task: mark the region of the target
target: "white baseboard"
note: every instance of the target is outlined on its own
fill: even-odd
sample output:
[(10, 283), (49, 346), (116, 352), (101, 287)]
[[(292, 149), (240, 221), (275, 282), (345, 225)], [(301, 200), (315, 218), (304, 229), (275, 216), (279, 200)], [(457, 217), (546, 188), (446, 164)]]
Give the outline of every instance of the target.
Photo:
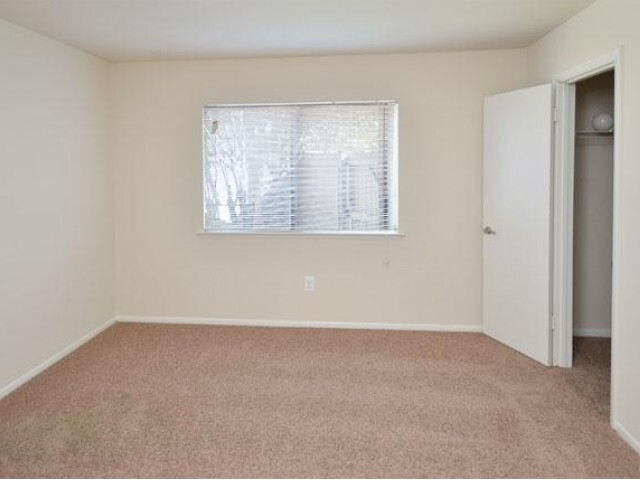
[(598, 337), (611, 338), (611, 329), (603, 329), (581, 328), (577, 328), (573, 330), (573, 335), (579, 337)]
[(381, 330), (429, 331), (438, 332), (469, 332), (478, 333), (482, 331), (481, 325), (456, 325), (434, 324), (394, 323), (335, 322), (311, 321), (280, 320), (244, 319), (228, 319), (201, 317), (177, 317), (122, 315), (117, 315), (116, 322), (145, 323), (170, 324), (235, 326), (260, 327), (302, 328), (362, 329)]
[(640, 455), (640, 440), (636, 439), (632, 434), (616, 421), (615, 420), (612, 424), (613, 429), (617, 432), (622, 439), (627, 443)]
[(48, 368), (90, 340), (115, 323), (117, 318), (113, 317), (103, 324), (80, 338), (49, 358), (10, 383), (0, 388), (0, 400)]

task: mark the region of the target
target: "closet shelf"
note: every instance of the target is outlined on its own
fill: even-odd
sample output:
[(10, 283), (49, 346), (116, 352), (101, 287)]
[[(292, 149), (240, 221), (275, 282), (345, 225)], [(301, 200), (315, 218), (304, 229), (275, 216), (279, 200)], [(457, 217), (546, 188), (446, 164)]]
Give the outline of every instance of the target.
[(612, 131), (603, 132), (595, 131), (576, 131), (577, 136), (578, 135), (582, 135), (601, 136), (611, 136), (615, 133)]

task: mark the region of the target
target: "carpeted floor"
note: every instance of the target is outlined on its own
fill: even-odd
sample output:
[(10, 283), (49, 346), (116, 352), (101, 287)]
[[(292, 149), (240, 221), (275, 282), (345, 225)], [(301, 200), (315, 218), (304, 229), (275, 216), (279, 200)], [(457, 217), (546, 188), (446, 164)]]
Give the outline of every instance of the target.
[(584, 338), (576, 343), (576, 367), (571, 370), (545, 368), (481, 334), (252, 328), (117, 324), (0, 402), (0, 476), (8, 477), (538, 477), (640, 477), (640, 458), (608, 426), (608, 341)]

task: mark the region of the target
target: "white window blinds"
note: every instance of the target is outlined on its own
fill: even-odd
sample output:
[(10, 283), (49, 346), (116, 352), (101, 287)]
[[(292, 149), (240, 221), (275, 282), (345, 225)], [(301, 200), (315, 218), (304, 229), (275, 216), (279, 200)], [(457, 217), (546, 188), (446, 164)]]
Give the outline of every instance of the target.
[(315, 104), (237, 105), (206, 106), (203, 119), (204, 153), (204, 215), (205, 231), (214, 232), (389, 233), (397, 230), (396, 219), (397, 196), (396, 185), (396, 138), (397, 106), (394, 101)]

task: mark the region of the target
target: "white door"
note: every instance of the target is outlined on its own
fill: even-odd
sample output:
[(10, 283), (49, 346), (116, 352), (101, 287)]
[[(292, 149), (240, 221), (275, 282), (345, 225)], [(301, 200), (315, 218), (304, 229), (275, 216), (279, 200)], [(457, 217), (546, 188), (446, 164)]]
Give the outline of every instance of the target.
[(526, 89), (487, 97), (485, 101), (484, 132), (483, 291), (483, 332), (514, 349), (546, 365), (551, 365), (551, 227), (552, 91), (551, 85), (542, 85)]

